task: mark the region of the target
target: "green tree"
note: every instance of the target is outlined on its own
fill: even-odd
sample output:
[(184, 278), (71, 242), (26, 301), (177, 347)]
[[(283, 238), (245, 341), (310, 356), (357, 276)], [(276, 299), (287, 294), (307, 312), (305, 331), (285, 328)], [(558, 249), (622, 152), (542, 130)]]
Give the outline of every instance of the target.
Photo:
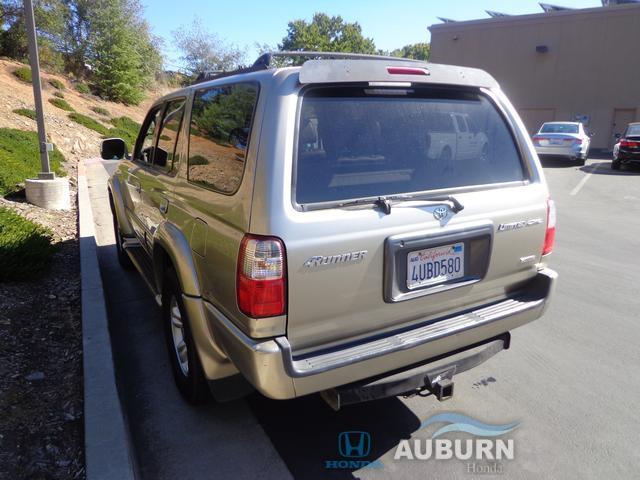
[(238, 67), (244, 59), (245, 52), (234, 46), (229, 45), (205, 28), (199, 20), (195, 19), (189, 27), (182, 27), (172, 33), (175, 43), (182, 53), (181, 59), (184, 63), (187, 74), (193, 77), (206, 72), (230, 70)]
[[(34, 11), (39, 42), (39, 53), (41, 64), (51, 69), (60, 70), (64, 67), (64, 60), (57, 48), (56, 40), (63, 30), (64, 26), (63, 16), (65, 7), (61, 0), (35, 0), (34, 5)], [(28, 44), (26, 32), (23, 2), (19, 0), (0, 0), (0, 54), (23, 61), (28, 58)]]
[[(138, 103), (143, 95), (143, 90), (151, 84), (162, 67), (162, 57), (159, 50), (160, 40), (152, 35), (143, 15), (143, 10), (140, 0), (36, 0), (34, 5), (39, 39), (39, 51), (42, 64), (50, 68), (64, 69), (78, 77), (87, 79), (93, 86), (96, 93), (108, 99), (130, 103)], [(22, 0), (0, 0), (0, 54), (25, 61), (28, 51), (24, 23)]]
[(324, 13), (315, 13), (311, 22), (301, 19), (288, 22), (287, 34), (279, 46), (279, 50), (312, 51), (342, 52), (372, 54), (377, 52), (373, 39), (362, 36), (362, 28), (357, 22), (353, 23), (345, 22), (341, 16), (329, 16)]
[[(74, 4), (70, 11), (68, 32), (75, 32), (76, 40), (70, 42), (69, 55), (79, 71), (85, 71), (95, 93), (106, 99), (136, 105), (144, 97), (144, 89), (148, 87), (162, 67), (162, 58), (157, 47), (158, 41), (151, 35), (148, 25), (143, 16), (143, 9), (139, 0), (64, 0)], [(89, 69), (88, 73), (84, 68), (86, 64)]]
[(407, 45), (399, 49), (396, 49), (391, 52), (390, 55), (398, 57), (407, 58), (426, 61), (429, 57), (430, 53), (430, 43), (417, 43), (413, 44)]

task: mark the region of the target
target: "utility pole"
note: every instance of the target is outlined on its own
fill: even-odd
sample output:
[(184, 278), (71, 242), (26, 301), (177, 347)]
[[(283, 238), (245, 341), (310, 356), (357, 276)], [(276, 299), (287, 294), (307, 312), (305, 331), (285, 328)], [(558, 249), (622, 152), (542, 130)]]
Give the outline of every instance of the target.
[(42, 208), (65, 210), (70, 209), (69, 184), (67, 178), (56, 178), (55, 172), (51, 171), (48, 152), (53, 150), (53, 144), (47, 143), (42, 98), (42, 90), (37, 43), (37, 38), (32, 0), (24, 0), (25, 19), (29, 48), (29, 57), (32, 75), (32, 81), (37, 122), (41, 171), (36, 179), (25, 179), (25, 188), (27, 201)]
[(46, 139), (46, 135), (42, 97), (42, 91), (37, 43), (37, 38), (32, 0), (24, 0), (24, 4), (27, 34), (28, 38), (29, 56), (32, 78), (37, 125), (39, 140), (39, 148), (41, 164), (41, 171), (38, 175), (38, 179), (47, 179), (51, 180), (55, 178), (55, 173), (51, 172), (48, 154), (50, 147)]

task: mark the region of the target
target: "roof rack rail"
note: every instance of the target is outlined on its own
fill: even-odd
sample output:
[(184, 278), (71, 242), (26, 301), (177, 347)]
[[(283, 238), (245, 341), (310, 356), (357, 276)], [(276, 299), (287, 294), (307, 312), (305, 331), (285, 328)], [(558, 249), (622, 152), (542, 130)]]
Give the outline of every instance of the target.
[(276, 52), (268, 52), (263, 54), (254, 62), (253, 67), (264, 66), (267, 68), (271, 65), (272, 58), (277, 57), (292, 58), (299, 57), (303, 57), (311, 59), (340, 59), (363, 60), (370, 60), (381, 59), (389, 61), (399, 61), (422, 62), (421, 60), (410, 59), (406, 58), (380, 55), (340, 52), (297, 51), (278, 51)]
[(203, 72), (198, 75), (196, 79), (192, 84), (193, 85), (216, 79), (226, 77), (243, 73), (248, 73), (263, 70), (269, 67), (266, 66), (257, 65), (255, 64), (250, 67), (239, 68), (234, 70), (228, 71), (219, 71)]
[(212, 80), (239, 74), (265, 70), (271, 67), (273, 57), (284, 58), (288, 58), (302, 57), (312, 59), (352, 59), (356, 60), (379, 59), (390, 61), (405, 61), (423, 63), (423, 61), (419, 60), (391, 56), (336, 52), (295, 51), (279, 51), (277, 52), (268, 52), (261, 55), (258, 58), (250, 67), (245, 67), (229, 71), (213, 71), (200, 73), (192, 84), (197, 84)]

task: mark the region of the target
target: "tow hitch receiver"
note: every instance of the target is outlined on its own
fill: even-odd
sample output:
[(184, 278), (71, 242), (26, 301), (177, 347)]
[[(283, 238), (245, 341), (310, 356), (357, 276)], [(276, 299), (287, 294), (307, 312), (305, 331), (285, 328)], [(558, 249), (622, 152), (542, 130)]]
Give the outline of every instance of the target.
[(454, 389), (453, 375), (463, 372), (483, 362), (503, 349), (508, 348), (510, 340), (509, 332), (496, 337), (492, 338), (458, 351), (446, 354), (427, 363), (407, 370), (403, 370), (385, 374), (320, 392), (321, 397), (336, 411), (347, 405), (394, 396), (433, 395), (440, 401), (448, 400), (453, 397)]
[(455, 367), (447, 372), (441, 373), (435, 376), (432, 380), (428, 374), (425, 378), (425, 389), (435, 396), (440, 401), (444, 401), (453, 397), (454, 389), (453, 375), (455, 372)]

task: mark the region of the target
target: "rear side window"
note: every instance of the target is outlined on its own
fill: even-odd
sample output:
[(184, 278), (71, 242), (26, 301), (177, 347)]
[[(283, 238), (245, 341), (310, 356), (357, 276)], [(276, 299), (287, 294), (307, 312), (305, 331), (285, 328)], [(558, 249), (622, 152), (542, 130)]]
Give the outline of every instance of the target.
[(235, 193), (240, 185), (244, 171), (245, 159), (253, 116), (258, 94), (258, 85), (250, 82), (202, 89), (196, 92), (192, 109), (190, 128), (188, 168), (188, 180), (226, 194)]
[(184, 113), (185, 99), (172, 100), (168, 102), (162, 122), (161, 128), (159, 132), (157, 147), (154, 153), (154, 165), (162, 169), (167, 172), (172, 172), (175, 160), (176, 150), (176, 146)]
[[(295, 201), (300, 204), (337, 201), (524, 180), (525, 176), (521, 159), (510, 130), (493, 104), (479, 92), (439, 89), (371, 89), (353, 88), (319, 88), (308, 91), (303, 97), (299, 115), (297, 156), (295, 170)], [(457, 135), (453, 127), (454, 117), (458, 124), (471, 127), (466, 135)]]

